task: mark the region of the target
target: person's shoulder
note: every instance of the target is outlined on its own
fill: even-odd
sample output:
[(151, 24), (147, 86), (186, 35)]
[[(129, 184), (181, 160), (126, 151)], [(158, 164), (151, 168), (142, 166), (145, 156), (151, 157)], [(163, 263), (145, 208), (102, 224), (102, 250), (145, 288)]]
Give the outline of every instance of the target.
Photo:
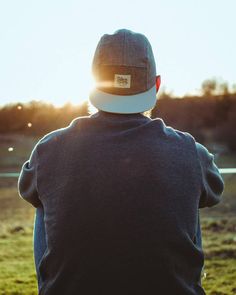
[(44, 135), (38, 142), (36, 146), (46, 145), (55, 142), (57, 142), (65, 137), (69, 135), (82, 126), (83, 122), (89, 118), (91, 118), (88, 116), (84, 116), (82, 117), (78, 117), (72, 120), (68, 126), (54, 130)]
[(39, 146), (42, 145), (47, 144), (49, 142), (54, 141), (58, 139), (58, 137), (60, 137), (68, 130), (69, 126), (66, 127), (54, 130), (44, 135), (39, 141), (37, 145)]
[(170, 126), (167, 126), (163, 120), (159, 118), (152, 120), (161, 127), (163, 131), (169, 138), (173, 138), (178, 139), (183, 142), (189, 142), (190, 144), (194, 149), (197, 154), (199, 160), (203, 163), (209, 163), (214, 157), (214, 155), (202, 144), (198, 142), (197, 141), (193, 135), (188, 132), (184, 131), (181, 131)]
[(168, 137), (172, 137), (181, 140), (188, 140), (195, 143), (196, 141), (192, 134), (191, 134), (187, 132), (178, 130), (171, 126), (166, 125), (166, 124), (163, 119), (159, 118), (154, 118), (156, 119), (152, 119), (152, 122), (161, 129), (161, 131), (167, 135)]
[(198, 142), (195, 143), (198, 156), (201, 162), (208, 162), (212, 160), (213, 157), (214, 159), (214, 155), (211, 153), (209, 151), (206, 147)]

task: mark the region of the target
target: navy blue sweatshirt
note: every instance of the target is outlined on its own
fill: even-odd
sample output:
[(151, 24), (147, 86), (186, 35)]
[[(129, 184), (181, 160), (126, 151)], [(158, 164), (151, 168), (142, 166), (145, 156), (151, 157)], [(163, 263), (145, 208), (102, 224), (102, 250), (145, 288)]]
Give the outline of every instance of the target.
[(40, 295), (122, 295), (152, 294), (169, 295), (195, 295), (205, 294), (201, 284), (201, 272), (204, 262), (203, 250), (197, 242), (198, 220), (198, 209), (204, 207), (211, 207), (219, 202), (223, 189), (223, 181), (215, 164), (213, 155), (203, 146), (195, 141), (191, 135), (166, 126), (162, 119), (151, 119), (141, 114), (120, 115), (100, 111), (92, 116), (76, 118), (68, 127), (50, 133), (41, 139), (35, 147), (29, 160), (23, 165), (18, 185), (21, 197), (36, 207), (43, 205), (46, 237), (46, 248), (39, 265), (39, 270), (42, 281), (39, 291)]

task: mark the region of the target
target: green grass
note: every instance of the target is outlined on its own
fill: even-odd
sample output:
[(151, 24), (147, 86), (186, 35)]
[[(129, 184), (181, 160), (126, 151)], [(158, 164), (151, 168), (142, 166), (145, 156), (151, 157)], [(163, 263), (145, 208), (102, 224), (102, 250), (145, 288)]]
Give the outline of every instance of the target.
[[(0, 210), (0, 295), (21, 295), (37, 294), (37, 287), (33, 256), (33, 243), (32, 239), (33, 231), (34, 208), (19, 198), (16, 186), (16, 179), (0, 179), (0, 201), (1, 205)], [(201, 210), (201, 216), (203, 240), (203, 244), (205, 255), (205, 261), (204, 274), (202, 280), (207, 295), (225, 295), (236, 294), (236, 175), (225, 175), (225, 190), (222, 203), (216, 207)], [(0, 172), (7, 171), (15, 171), (19, 170), (21, 165), (28, 157), (37, 139), (18, 136), (14, 138), (8, 137), (1, 141), (0, 148)], [(234, 154), (225, 156), (226, 166), (230, 163), (236, 163)], [(7, 152), (10, 146), (14, 147), (14, 152)], [(223, 166), (225, 161), (220, 160)]]
[(202, 281), (202, 283), (205, 289), (207, 295), (227, 295), (236, 294), (236, 286), (235, 279), (236, 281), (235, 266), (235, 259), (226, 259), (228, 260), (219, 259), (215, 256), (214, 260), (206, 260), (205, 263), (206, 277)]
[(33, 259), (32, 254), (32, 233), (31, 231), (27, 233), (21, 232), (13, 232), (11, 233), (5, 233), (1, 235), (0, 244), (0, 270), (1, 268), (0, 276), (0, 294), (37, 294), (36, 277), (34, 269)]
[(236, 238), (235, 234), (236, 224), (236, 218), (223, 218), (219, 219), (211, 218), (203, 218), (202, 222), (203, 240), (203, 246), (205, 254), (205, 264), (204, 271), (205, 275), (202, 281), (203, 285), (206, 290), (207, 294), (236, 294), (236, 274), (235, 270), (236, 262)]
[(17, 193), (16, 184), (16, 179), (6, 181), (0, 179), (0, 200), (1, 204), (0, 215), (0, 289), (0, 295), (12, 294), (37, 294), (36, 276), (34, 268), (32, 236), (33, 230), (34, 208), (19, 198)]

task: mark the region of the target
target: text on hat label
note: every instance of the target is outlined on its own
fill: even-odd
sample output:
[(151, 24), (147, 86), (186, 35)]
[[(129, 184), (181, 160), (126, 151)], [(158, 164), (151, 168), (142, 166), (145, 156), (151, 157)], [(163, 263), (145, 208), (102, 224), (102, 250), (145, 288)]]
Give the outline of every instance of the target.
[(131, 88), (131, 75), (127, 75), (115, 74), (114, 79), (114, 87), (117, 88)]

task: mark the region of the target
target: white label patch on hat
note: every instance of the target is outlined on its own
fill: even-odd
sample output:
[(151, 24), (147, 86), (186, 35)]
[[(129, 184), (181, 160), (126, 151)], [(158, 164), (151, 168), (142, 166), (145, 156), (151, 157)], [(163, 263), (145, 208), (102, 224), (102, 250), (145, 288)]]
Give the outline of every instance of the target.
[(114, 79), (114, 87), (117, 88), (131, 88), (131, 75), (127, 75), (115, 74)]

